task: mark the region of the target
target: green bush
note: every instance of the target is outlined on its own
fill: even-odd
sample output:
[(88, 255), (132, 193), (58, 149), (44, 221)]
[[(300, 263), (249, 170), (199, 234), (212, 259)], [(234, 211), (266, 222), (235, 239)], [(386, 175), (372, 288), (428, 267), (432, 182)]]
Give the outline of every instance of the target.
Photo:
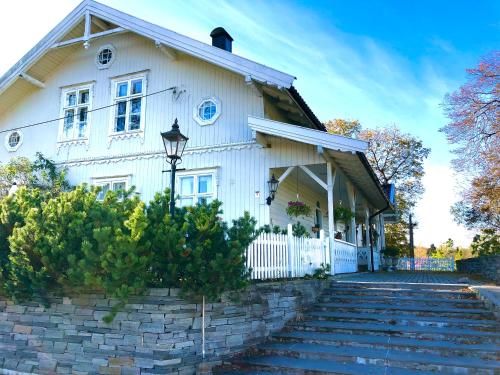
[(228, 228), (227, 224), (221, 220), (221, 202), (215, 201), (209, 204), (201, 204), (188, 208), (185, 217), (187, 228), (185, 249), (183, 254), (186, 258), (187, 264), (183, 277), (180, 281), (181, 288), (187, 294), (200, 296), (204, 295), (211, 299), (215, 298), (225, 291), (241, 289), (246, 285), (249, 273), (245, 266), (245, 250), (258, 234), (255, 228), (256, 221), (246, 211), (242, 218), (234, 221), (232, 227)]
[(29, 299), (35, 296), (46, 297), (49, 291), (98, 289), (117, 299), (118, 303), (106, 320), (111, 320), (115, 312), (123, 306), (130, 295), (140, 293), (148, 286), (161, 287), (179, 287), (187, 296), (199, 296), (204, 295), (210, 299), (216, 298), (226, 291), (240, 289), (245, 286), (248, 278), (248, 271), (245, 266), (245, 250), (256, 235), (255, 220), (246, 213), (230, 227), (220, 219), (221, 203), (201, 204), (185, 209), (177, 209), (173, 219), (169, 213), (169, 191), (156, 195), (147, 208), (131, 190), (127, 192), (107, 192), (102, 202), (97, 199), (100, 189), (78, 186), (74, 190), (53, 196), (50, 192), (37, 189), (20, 188), (13, 197), (4, 197), (0, 203), (0, 238), (4, 240), (0, 248), (1, 287), (6, 294), (17, 300)]

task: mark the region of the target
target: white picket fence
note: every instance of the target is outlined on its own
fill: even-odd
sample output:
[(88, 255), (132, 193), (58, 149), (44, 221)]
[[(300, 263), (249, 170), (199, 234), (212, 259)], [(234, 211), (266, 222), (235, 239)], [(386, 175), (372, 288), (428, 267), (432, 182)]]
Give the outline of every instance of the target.
[(301, 277), (307, 274), (311, 274), (323, 264), (330, 264), (329, 257), (328, 242), (322, 239), (297, 237), (280, 234), (267, 233), (263, 233), (247, 248), (247, 267), (252, 270), (251, 275), (251, 279), (273, 279), (293, 277)]
[(335, 242), (333, 254), (334, 260), (334, 265), (333, 269), (335, 274), (344, 273), (348, 273), (357, 272), (358, 268), (358, 255), (357, 246), (353, 244), (340, 240), (335, 239), (334, 242)]
[[(288, 235), (268, 233), (262, 233), (249, 247), (246, 254), (247, 266), (251, 271), (251, 278), (263, 280), (296, 277), (302, 277), (307, 274), (311, 274), (323, 264), (332, 264), (328, 238), (301, 238)], [(356, 246), (343, 241), (335, 240), (333, 256), (335, 260), (333, 265), (335, 274), (353, 272), (357, 272), (357, 250)]]
[[(404, 257), (399, 259), (396, 268), (399, 270), (432, 271), (455, 271), (455, 261), (454, 257), (444, 258), (410, 258)], [(412, 262), (414, 262), (414, 267), (412, 270)]]

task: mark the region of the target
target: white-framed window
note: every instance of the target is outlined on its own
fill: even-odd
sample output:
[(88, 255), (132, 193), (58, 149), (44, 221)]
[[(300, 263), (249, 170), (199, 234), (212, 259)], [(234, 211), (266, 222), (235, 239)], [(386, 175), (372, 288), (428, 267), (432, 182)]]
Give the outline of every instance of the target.
[(213, 124), (219, 117), (221, 113), (221, 105), (220, 100), (214, 97), (205, 98), (200, 101), (194, 109), (193, 116), (195, 120), (201, 125), (206, 125)]
[(92, 107), (93, 85), (85, 85), (77, 87), (63, 88), (61, 100), (61, 118), (59, 142), (79, 140), (88, 138), (89, 125), (90, 121), (90, 111)]
[(98, 68), (101, 69), (105, 69), (110, 67), (114, 61), (116, 56), (116, 50), (113, 45), (109, 44), (100, 47), (97, 53), (95, 58), (95, 62)]
[(14, 131), (8, 132), (5, 137), (4, 144), (6, 149), (11, 152), (15, 152), (21, 145), (23, 141), (23, 134), (20, 130), (16, 130)]
[(114, 177), (101, 177), (93, 179), (93, 185), (102, 187), (102, 188), (97, 197), (98, 200), (103, 200), (106, 194), (110, 190), (115, 191), (125, 191), (129, 189), (130, 181), (130, 176), (118, 176)]
[(187, 206), (191, 206), (204, 201), (208, 204), (217, 198), (216, 179), (216, 171), (213, 169), (207, 169), (205, 170), (190, 171), (178, 172), (176, 184), (176, 191), (179, 197), (179, 206), (183, 207)]
[(111, 126), (111, 133), (112, 135), (143, 131), (144, 127), (145, 104), (146, 86), (146, 77), (143, 73), (142, 75), (135, 75), (112, 80), (112, 90), (113, 116)]

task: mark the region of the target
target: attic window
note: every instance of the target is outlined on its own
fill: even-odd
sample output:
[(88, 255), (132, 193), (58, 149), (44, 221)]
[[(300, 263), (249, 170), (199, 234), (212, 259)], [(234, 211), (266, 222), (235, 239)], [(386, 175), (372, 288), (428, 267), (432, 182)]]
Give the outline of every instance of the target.
[(97, 66), (101, 69), (108, 68), (113, 62), (115, 58), (116, 53), (115, 48), (111, 45), (105, 45), (100, 48), (96, 56), (96, 62)]
[(5, 146), (7, 150), (13, 152), (17, 150), (21, 145), (23, 140), (23, 134), (19, 131), (13, 131), (9, 133), (8, 133), (5, 138)]
[(221, 111), (221, 105), (219, 100), (213, 97), (209, 98), (205, 98), (195, 107), (194, 112), (194, 119), (201, 125), (206, 125), (213, 124), (217, 120), (220, 115)]

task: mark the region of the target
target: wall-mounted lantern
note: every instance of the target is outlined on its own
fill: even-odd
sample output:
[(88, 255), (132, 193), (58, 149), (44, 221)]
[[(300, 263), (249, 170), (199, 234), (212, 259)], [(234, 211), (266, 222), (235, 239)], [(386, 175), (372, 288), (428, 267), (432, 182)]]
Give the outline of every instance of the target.
[(273, 173), (271, 180), (268, 181), (269, 193), (270, 194), (266, 201), (267, 203), (267, 205), (271, 205), (271, 203), (275, 198), (275, 194), (276, 194), (279, 182), (275, 177)]
[(161, 135), (164, 145), (167, 156), (167, 162), (171, 164), (171, 173), (170, 210), (170, 215), (174, 217), (175, 207), (175, 179), (176, 165), (181, 163), (182, 159), (181, 159), (187, 142), (189, 138), (183, 135), (180, 131), (178, 123), (177, 118), (176, 118), (173, 125), (171, 130), (166, 132), (162, 132)]

